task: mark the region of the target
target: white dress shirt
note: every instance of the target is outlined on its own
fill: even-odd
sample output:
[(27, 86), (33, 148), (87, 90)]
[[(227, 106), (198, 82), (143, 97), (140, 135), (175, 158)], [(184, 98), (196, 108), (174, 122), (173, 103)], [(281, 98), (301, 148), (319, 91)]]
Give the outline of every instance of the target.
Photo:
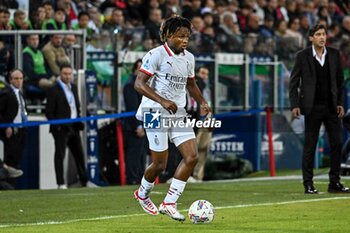
[(62, 82), (60, 78), (58, 80), (59, 85), (60, 84), (63, 89), (68, 103), (70, 107), (71, 113), (71, 117), (72, 119), (77, 118), (77, 110), (76, 106), (75, 99), (74, 95), (72, 91), (71, 84), (66, 84)]
[[(20, 98), (22, 98), (23, 107), (24, 110), (25, 109), (25, 103), (23, 98), (19, 95), (19, 91), (20, 91), (19, 89), (12, 85), (10, 85), (11, 88), (15, 94), (18, 102), (18, 109), (17, 114), (13, 121), (13, 123), (20, 123), (24, 122), (22, 120), (22, 115), (21, 102)], [(28, 114), (24, 111), (23, 115), (27, 115)]]
[(319, 57), (318, 57), (315, 49), (313, 45), (312, 46), (313, 57), (317, 58), (316, 59), (323, 68), (325, 62), (325, 58), (327, 53), (326, 47), (324, 47), (323, 53), (320, 59)]

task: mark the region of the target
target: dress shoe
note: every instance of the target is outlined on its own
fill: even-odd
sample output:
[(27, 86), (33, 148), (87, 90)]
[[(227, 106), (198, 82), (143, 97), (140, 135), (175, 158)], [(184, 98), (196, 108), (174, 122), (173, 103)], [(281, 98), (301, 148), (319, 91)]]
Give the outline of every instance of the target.
[(4, 164), (3, 165), (3, 166), (6, 170), (7, 168), (9, 178), (16, 178), (23, 175), (23, 171), (19, 169), (17, 169), (8, 165)]
[(318, 194), (318, 190), (312, 185), (305, 185), (304, 188), (305, 188), (305, 192), (303, 193), (308, 194)]
[(63, 184), (59, 185), (58, 184), (58, 189), (68, 189), (67, 185)]
[(340, 182), (336, 183), (330, 183), (328, 187), (328, 192), (331, 193), (350, 193), (350, 189), (348, 187), (344, 187)]

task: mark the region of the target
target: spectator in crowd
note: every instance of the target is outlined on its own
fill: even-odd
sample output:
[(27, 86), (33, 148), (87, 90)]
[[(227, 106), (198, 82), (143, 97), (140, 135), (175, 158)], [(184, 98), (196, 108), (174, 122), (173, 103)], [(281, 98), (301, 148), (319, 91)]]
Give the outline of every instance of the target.
[(46, 1), (42, 4), (42, 8), (43, 6), (45, 10), (45, 20), (49, 20), (54, 18), (54, 10), (53, 6), (50, 1)]
[(342, 23), (342, 37), (346, 40), (350, 40), (350, 16), (348, 15), (346, 16), (344, 16)]
[(121, 1), (108, 0), (104, 0), (106, 1), (103, 1), (99, 7), (100, 11), (104, 13), (105, 13), (106, 10), (111, 8), (123, 10), (126, 8), (126, 3), (124, 1), (120, 2)]
[(216, 52), (219, 50), (215, 40), (216, 36), (215, 30), (214, 27), (210, 26), (211, 27), (206, 27), (204, 28), (202, 34), (201, 32), (201, 37), (200, 46), (197, 46), (198, 52), (199, 50), (201, 54), (207, 54), (211, 53)]
[(239, 26), (240, 30), (240, 31), (244, 31), (246, 29), (247, 25), (248, 16), (252, 13), (253, 13), (251, 8), (248, 5), (244, 4), (236, 14), (237, 16), (237, 22)]
[(198, 48), (201, 43), (202, 36), (202, 32), (204, 28), (205, 27), (204, 22), (201, 16), (193, 16), (191, 20), (192, 26), (192, 32), (190, 40), (188, 46), (188, 50), (191, 51), (197, 51)]
[(303, 37), (299, 30), (300, 30), (300, 22), (299, 18), (291, 18), (289, 22), (288, 23), (288, 28), (286, 31), (286, 36), (292, 38), (296, 47), (296, 48), (300, 49), (304, 47), (305, 47)]
[[(259, 35), (260, 29), (259, 22), (260, 20), (258, 15), (253, 13), (249, 13), (247, 23), (245, 29), (241, 31), (244, 35), (244, 53), (251, 53), (262, 50), (266, 49), (260, 45), (262, 44), (259, 44), (260, 40)], [(265, 46), (265, 45), (261, 45), (263, 46)]]
[(224, 14), (222, 23), (219, 26), (216, 36), (216, 41), (220, 51), (224, 51), (233, 53), (236, 52), (240, 52), (242, 47), (242, 39), (240, 30), (238, 25), (233, 22), (232, 14), (228, 12), (224, 13)]
[(326, 45), (331, 45), (336, 48), (339, 49), (342, 43), (341, 36), (341, 31), (342, 33), (341, 26), (338, 24), (332, 24), (328, 29), (329, 31), (327, 40), (328, 44)]
[(262, 25), (264, 22), (265, 17), (264, 8), (266, 7), (267, 1), (265, 0), (257, 0), (255, 5), (254, 8), (254, 12), (258, 15), (260, 20), (259, 25)]
[(182, 9), (181, 11), (179, 0), (167, 0), (165, 4), (165, 11), (163, 15), (163, 18), (167, 18), (172, 16), (173, 15), (182, 15)]
[(46, 14), (45, 9), (43, 6), (40, 6), (30, 14), (30, 20), (32, 23), (33, 29), (40, 30), (41, 30), (45, 21)]
[(284, 19), (282, 14), (281, 13), (278, 9), (278, 4), (277, 0), (268, 0), (267, 3), (267, 4), (264, 9), (264, 17), (265, 17), (269, 16), (274, 18), (274, 22), (277, 22), (283, 19)]
[(54, 13), (54, 18), (46, 20), (43, 24), (42, 27), (43, 30), (65, 30), (68, 28), (65, 22), (65, 19), (66, 17), (64, 9), (58, 8)]
[(141, 3), (139, 7), (140, 14), (142, 21), (142, 25), (141, 25), (142, 27), (147, 20), (148, 20), (149, 16), (149, 12), (153, 9), (160, 9), (160, 4), (158, 0), (148, 0), (146, 1), (141, 1)]
[[(143, 127), (143, 123), (134, 117), (130, 117), (125, 119), (124, 124), (124, 137), (125, 141), (124, 144), (126, 148), (126, 154), (125, 158), (127, 183), (130, 184), (140, 184), (145, 169), (146, 147), (146, 141), (145, 133)], [(133, 111), (137, 111), (138, 107), (141, 102), (142, 96), (134, 89), (134, 85), (137, 75), (142, 63), (142, 59), (138, 59), (133, 65), (132, 69), (132, 73), (129, 78), (123, 89), (124, 100), (125, 104), (125, 110), (128, 112)]]
[(72, 8), (72, 0), (57, 0), (56, 3), (56, 9), (63, 9), (66, 15), (65, 22), (68, 28), (71, 28), (72, 24), (72, 20), (78, 19), (77, 18), (77, 14)]
[(125, 18), (122, 10), (118, 8), (114, 8), (116, 9), (113, 9), (112, 14), (109, 20), (104, 22), (103, 27), (103, 29), (111, 30), (112, 31), (118, 27), (123, 28), (125, 25)]
[(5, 46), (4, 38), (3, 40), (0, 36), (0, 76), (3, 81), (4, 81), (6, 76), (7, 76), (8, 70), (8, 66), (10, 55), (9, 51), (6, 45)]
[(0, 5), (9, 9), (18, 9), (19, 3), (18, 5), (18, 0), (2, 0), (1, 2), (0, 0)]
[[(204, 177), (205, 173), (205, 165), (210, 146), (210, 142), (212, 137), (211, 129), (207, 128), (198, 128), (196, 135), (197, 144), (198, 150), (198, 162), (195, 167), (193, 173), (193, 178), (198, 181), (202, 181)], [(202, 93), (203, 97), (207, 100), (208, 104), (211, 105), (211, 94), (209, 82), (209, 69), (203, 66), (198, 68), (195, 76), (196, 82), (198, 87)], [(197, 107), (196, 111), (197, 119), (203, 118), (203, 116), (200, 116), (200, 103), (197, 103)]]
[(308, 17), (309, 25), (313, 25), (316, 24), (315, 6), (315, 5), (313, 1), (310, 1), (305, 3), (304, 8), (302, 13), (306, 15)]
[(3, 19), (3, 29), (6, 30), (11, 30), (10, 19), (10, 11), (7, 9), (4, 10)]
[(72, 55), (73, 57), (72, 51), (73, 53), (72, 49), (73, 51), (73, 45), (76, 44), (77, 40), (75, 35), (73, 34), (68, 34), (66, 35), (65, 35), (62, 42), (62, 46), (64, 49), (67, 56), (71, 59), (73, 58)]
[(160, 43), (160, 41), (159, 30), (161, 25), (162, 19), (161, 10), (159, 9), (152, 9), (150, 12), (149, 18), (145, 23), (145, 29), (148, 30), (150, 37), (152, 40), (158, 42), (156, 43)]
[(194, 1), (187, 2), (185, 6), (182, 7), (182, 16), (190, 20), (195, 16), (201, 16), (201, 0), (192, 0)]
[[(22, 87), (23, 83), (24, 75), (22, 71), (18, 69), (13, 69), (15, 70), (10, 71), (8, 80), (9, 80), (10, 85), (1, 90), (0, 95), (0, 123), (25, 123), (27, 120), (27, 114), (25, 106), (25, 102), (22, 93)], [(23, 152), (25, 146), (25, 142), (27, 131), (25, 127), (9, 127), (0, 129), (0, 134), (4, 141), (4, 163), (8, 166), (19, 169), (22, 158)]]
[[(67, 189), (67, 185), (65, 183), (63, 173), (63, 162), (65, 155), (67, 145), (70, 150), (74, 158), (77, 169), (78, 176), (82, 186), (86, 186), (87, 178), (85, 169), (84, 154), (80, 134), (80, 130), (84, 130), (84, 124), (81, 122), (75, 122), (77, 123), (58, 125), (50, 125), (50, 133), (52, 133), (55, 143), (54, 163), (55, 165), (56, 181), (59, 189)], [(50, 89), (49, 88), (45, 113), (48, 120), (59, 119), (74, 119), (80, 117), (80, 103), (76, 85), (72, 83), (73, 74), (73, 70), (69, 64), (62, 64), (60, 67), (60, 75), (55, 86)]]
[(131, 25), (135, 26), (141, 26), (141, 25), (143, 21), (141, 10), (142, 8), (141, 1), (137, 0), (128, 0), (130, 1), (126, 1), (126, 10), (128, 17), (127, 16), (127, 21), (129, 21)]
[(14, 14), (14, 16), (12, 20), (10, 20), (10, 25), (12, 30), (25, 30), (32, 29), (32, 26), (29, 20), (26, 19), (26, 15), (24, 11), (20, 10), (16, 10)]
[(332, 22), (332, 24), (340, 24), (342, 20), (343, 16), (340, 10), (340, 9), (337, 5), (335, 1), (329, 1), (328, 8), (328, 13), (331, 18)]
[(296, 56), (295, 64), (291, 73), (290, 79), (289, 94), (292, 112), (292, 117), (299, 117), (301, 114), (305, 116), (305, 139), (302, 163), (303, 182), (305, 194), (317, 194), (318, 192), (313, 183), (313, 172), (315, 151), (320, 129), (322, 123), (324, 123), (328, 134), (331, 150), (328, 192), (333, 193), (349, 193), (349, 188), (343, 186), (340, 182), (341, 146), (342, 148), (341, 137), (342, 130), (340, 120), (344, 115), (343, 100), (344, 102), (344, 80), (339, 51), (330, 47), (326, 47), (327, 30), (324, 25), (315, 25), (310, 30), (309, 36), (312, 46), (300, 51)]
[(5, 29), (4, 28), (3, 24), (4, 18), (5, 8), (1, 7), (0, 8), (0, 30), (7, 30)]
[(61, 35), (52, 35), (50, 39), (50, 42), (46, 44), (42, 50), (42, 51), (51, 71), (54, 75), (59, 75), (60, 73), (59, 68), (62, 64), (71, 62), (70, 61), (70, 60), (65, 51), (65, 50), (62, 45), (63, 36)]
[[(239, 10), (239, 2), (238, 4), (237, 0), (232, 0), (234, 1), (229, 2), (226, 8), (226, 12), (230, 12), (232, 14), (232, 18), (234, 23), (238, 23), (238, 19), (237, 14)], [(219, 20), (222, 20), (223, 14), (220, 17), (222, 18)]]
[(275, 34), (274, 31), (274, 21), (273, 17), (269, 16), (265, 17), (263, 25), (262, 24), (259, 28), (259, 36), (261, 36), (263, 40), (273, 39)]
[(100, 12), (99, 12), (97, 7), (92, 6), (88, 8), (88, 11), (87, 11), (91, 19), (89, 22), (88, 27), (89, 28), (90, 28), (97, 34), (103, 33), (102, 32), (102, 27), (104, 20), (104, 16), (103, 18)]
[[(300, 22), (300, 26), (299, 30), (302, 35), (304, 39), (308, 41), (308, 33), (310, 26), (310, 24), (308, 16), (305, 14), (301, 14), (301, 16), (299, 18)], [(307, 45), (306, 41), (304, 44)]]
[(328, 11), (328, 7), (324, 6), (322, 6), (318, 8), (317, 14), (317, 18), (318, 20), (322, 18), (323, 19), (327, 21), (327, 25), (331, 25), (332, 23), (332, 19), (329, 14)]
[(75, 30), (77, 30), (82, 29), (86, 31), (87, 39), (87, 41), (90, 41), (93, 34), (94, 34), (94, 30), (93, 29), (89, 27), (90, 15), (86, 12), (80, 12), (78, 16), (78, 23), (72, 26), (74, 27), (71, 27)]
[[(226, 10), (227, 6), (226, 1), (224, 0), (220, 0), (216, 1), (216, 2), (214, 10), (214, 13), (216, 16), (221, 17)], [(219, 21), (223, 20), (220, 18)]]
[[(103, 29), (108, 30), (110, 35), (109, 36), (112, 40), (110, 41), (124, 41), (124, 38), (123, 31), (127, 31), (124, 29), (128, 28), (127, 24), (126, 23), (124, 14), (122, 10), (117, 8), (113, 9), (112, 14), (109, 20), (104, 22), (103, 27)], [(121, 43), (115, 43), (113, 44), (117, 47), (115, 48), (118, 52), (119, 51), (123, 48), (123, 44)], [(114, 46), (110, 46), (108, 47), (112, 47)]]
[(289, 22), (293, 19), (299, 17), (299, 12), (297, 10), (297, 2), (294, 0), (287, 0), (286, 3), (286, 9), (288, 14), (287, 17), (284, 17), (285, 20)]
[(51, 73), (42, 53), (38, 48), (39, 44), (39, 37), (36, 33), (28, 36), (26, 40), (27, 44), (23, 51), (23, 70), (26, 77), (25, 84), (25, 88), (27, 97), (32, 98), (45, 99), (46, 95), (45, 89), (52, 87), (56, 81), (56, 77), (51, 77)]
[(202, 17), (204, 24), (205, 27), (212, 27), (216, 25), (214, 24), (218, 22), (215, 22), (215, 19), (213, 14), (209, 12), (207, 12), (203, 14)]

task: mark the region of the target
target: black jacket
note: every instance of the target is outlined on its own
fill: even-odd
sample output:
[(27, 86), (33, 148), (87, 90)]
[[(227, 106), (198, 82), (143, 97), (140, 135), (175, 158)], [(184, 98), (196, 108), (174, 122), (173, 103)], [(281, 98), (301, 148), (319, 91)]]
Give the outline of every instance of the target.
[[(126, 112), (135, 111), (137, 111), (142, 99), (142, 95), (137, 92), (134, 88), (134, 85), (136, 77), (135, 75), (131, 75), (129, 79), (125, 85), (123, 89), (124, 103), (125, 101), (125, 108)], [(135, 116), (125, 118), (123, 122), (125, 131), (126, 130), (134, 131), (140, 126), (142, 126), (142, 122), (137, 120)]]
[[(58, 119), (62, 119), (71, 118), (71, 112), (70, 107), (65, 95), (64, 91), (58, 82), (56, 85), (48, 90), (47, 102), (45, 112), (45, 114), (48, 120)], [(54, 130), (59, 130), (62, 128), (69, 131), (69, 127), (72, 126), (76, 129), (83, 129), (83, 124), (79, 122), (78, 123), (61, 125), (50, 125), (50, 133)], [(77, 112), (77, 117), (80, 117), (80, 103), (79, 98), (77, 92), (77, 88), (75, 84), (71, 84), (76, 106)]]
[[(301, 114), (305, 115), (309, 114), (314, 104), (315, 95), (317, 78), (316, 75), (316, 70), (314, 62), (314, 58), (312, 52), (312, 47), (309, 47), (297, 53), (295, 60), (295, 64), (292, 70), (290, 78), (289, 90), (289, 94), (291, 109), (298, 107), (301, 109)], [(343, 70), (341, 66), (340, 59), (339, 51), (335, 49), (330, 47), (326, 47), (328, 57), (330, 73), (330, 90), (332, 106), (336, 113), (336, 106), (343, 106), (344, 96), (343, 92), (344, 82)]]
[[(18, 111), (19, 104), (16, 96), (14, 92), (10, 86), (7, 86), (2, 89), (0, 89), (0, 123), (13, 123), (13, 121), (17, 115)], [(5, 128), (0, 128), (0, 138), (5, 136)]]

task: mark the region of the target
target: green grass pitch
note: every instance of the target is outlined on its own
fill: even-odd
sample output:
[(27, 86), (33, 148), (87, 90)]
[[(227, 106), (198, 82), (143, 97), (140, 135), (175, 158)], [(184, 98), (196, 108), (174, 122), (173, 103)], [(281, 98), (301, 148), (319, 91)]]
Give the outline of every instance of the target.
[[(133, 198), (133, 191), (138, 187), (134, 186), (104, 187), (100, 188), (79, 188), (64, 190), (42, 190), (4, 191), (0, 192), (0, 232), (7, 232), (11, 233), (20, 232), (113, 232), (129, 233), (140, 232), (175, 232), (179, 233), (188, 232), (192, 233), (197, 232), (270, 232), (331, 232), (350, 232), (349, 224), (350, 208), (350, 195), (329, 194), (326, 192), (327, 186), (327, 179), (316, 180), (316, 186), (322, 194), (316, 195), (303, 195), (301, 180), (296, 180), (251, 180), (187, 184), (185, 191), (179, 201), (178, 208), (186, 214), (187, 220), (183, 223), (177, 222), (164, 215), (154, 216), (146, 215)], [(192, 202), (198, 199), (205, 199), (211, 202), (215, 208), (215, 220), (210, 224), (192, 224), (187, 217), (187, 210)], [(156, 204), (160, 204), (164, 197), (168, 188), (168, 184), (161, 184), (156, 186), (152, 195), (152, 199)]]

